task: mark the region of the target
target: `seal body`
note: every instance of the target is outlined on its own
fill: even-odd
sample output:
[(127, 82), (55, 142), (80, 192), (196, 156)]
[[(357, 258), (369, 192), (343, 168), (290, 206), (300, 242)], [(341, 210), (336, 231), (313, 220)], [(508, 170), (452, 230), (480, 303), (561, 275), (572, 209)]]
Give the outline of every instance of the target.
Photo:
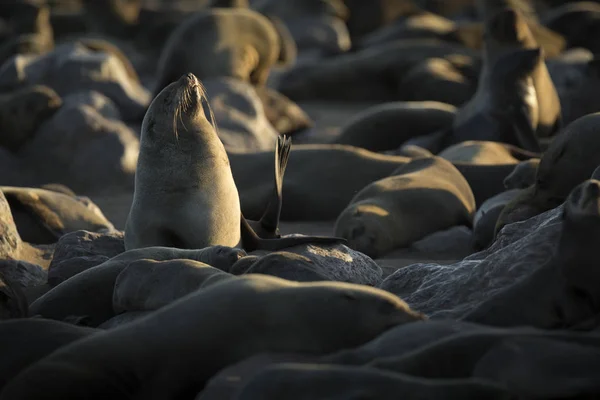
[(429, 157), (414, 160), (394, 172), (391, 176), (373, 183), (359, 192), (339, 217), (335, 226), (335, 234), (348, 240), (349, 246), (372, 257), (379, 257), (394, 249), (406, 247), (429, 234), (460, 224), (470, 224), (475, 210), (475, 201), (471, 190), (466, 180), (451, 163), (439, 157)]
[[(242, 278), (235, 278), (205, 288), (162, 308), (149, 316), (116, 329), (101, 333), (64, 347), (24, 371), (5, 388), (0, 399), (47, 399), (66, 398), (109, 399), (193, 399), (210, 378), (225, 367), (257, 354), (273, 352), (321, 355), (364, 344), (393, 326), (425, 319), (423, 315), (410, 310), (404, 302), (390, 293), (360, 285), (333, 283), (300, 284), (267, 276), (251, 275)], [(245, 340), (239, 340), (243, 330)]]
[(194, 74), (188, 73), (175, 82), (167, 86), (153, 101), (144, 118), (135, 183), (134, 198), (125, 229), (125, 249), (156, 246), (197, 249), (218, 245), (232, 247), (242, 247), (249, 252), (258, 249), (275, 250), (305, 243), (338, 243), (344, 240), (338, 238), (306, 236), (281, 238), (277, 232), (281, 210), (283, 177), (287, 163), (291, 142), (285, 137), (278, 138), (275, 154), (275, 171), (274, 184), (262, 217), (258, 225), (266, 237), (259, 236), (248, 221), (242, 216), (239, 196), (226, 151), (214, 127), (207, 119), (203, 107), (206, 97), (202, 86)]
[[(204, 94), (199, 82), (193, 74), (187, 74), (161, 91), (151, 104), (144, 118), (142, 126), (138, 163), (136, 172), (134, 198), (125, 229), (125, 245), (127, 250), (141, 247), (160, 246), (183, 248), (203, 248), (218, 244), (231, 247), (237, 246), (240, 241), (240, 227), (241, 212), (238, 192), (234, 182), (226, 152), (213, 127), (205, 117), (201, 102)], [(203, 226), (201, 230), (196, 229), (199, 225)]]
[(281, 52), (280, 40), (277, 30), (269, 19), (254, 11), (247, 9), (219, 9), (205, 11), (195, 14), (185, 21), (173, 32), (165, 45), (158, 64), (156, 94), (187, 72), (192, 72), (200, 79), (222, 76), (232, 77), (258, 84), (265, 84), (271, 67), (276, 64)]

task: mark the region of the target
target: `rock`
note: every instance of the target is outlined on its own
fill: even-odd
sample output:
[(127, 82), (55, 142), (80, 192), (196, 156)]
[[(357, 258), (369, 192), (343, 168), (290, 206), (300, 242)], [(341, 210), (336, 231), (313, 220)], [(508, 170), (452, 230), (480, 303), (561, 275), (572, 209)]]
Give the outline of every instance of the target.
[(52, 247), (46, 246), (41, 246), (35, 247), (23, 241), (20, 236), (16, 227), (11, 211), (10, 207), (3, 193), (0, 192), (0, 260), (15, 261), (14, 263), (9, 263), (8, 271), (5, 275), (10, 280), (19, 283), (23, 286), (28, 286), (33, 283), (46, 282), (46, 275), (45, 271), (40, 272), (41, 268), (48, 267), (53, 251)]
[(119, 231), (113, 231), (101, 233), (97, 233), (82, 230), (69, 233), (60, 238), (56, 246), (53, 259), (48, 270), (48, 282), (51, 286), (55, 286), (77, 274), (102, 263), (115, 256), (119, 255), (125, 251), (123, 238), (123, 233)]
[(47, 279), (47, 274), (45, 270), (38, 265), (19, 260), (2, 259), (0, 262), (0, 278), (10, 285), (17, 285), (21, 288), (27, 288), (45, 284)]
[(319, 281), (328, 280), (376, 286), (381, 282), (383, 274), (381, 267), (374, 262), (371, 258), (342, 244), (327, 246), (307, 244), (288, 248), (284, 251), (268, 254), (258, 251), (251, 254), (263, 255), (247, 269), (243, 270), (233, 268), (232, 273), (258, 273), (267, 274), (291, 280), (304, 281)]
[[(233, 78), (211, 78), (203, 81), (218, 130), (218, 134), (226, 149), (250, 151), (273, 150), (278, 133), (268, 120), (262, 102), (253, 86), (243, 81)], [(207, 116), (211, 116), (210, 110), (206, 109), (205, 103), (205, 112)]]
[(86, 91), (77, 92), (67, 95), (63, 100), (67, 106), (76, 107), (79, 105), (86, 105), (91, 107), (104, 117), (108, 119), (121, 120), (121, 114), (115, 103), (109, 98), (97, 91), (90, 90)]
[(561, 206), (525, 221), (508, 225), (503, 228), (492, 246), (485, 250), (474, 254), (455, 264), (442, 266), (437, 264), (414, 264), (398, 270), (386, 278), (379, 287), (397, 295), (407, 302), (412, 308), (428, 315), (433, 318), (457, 318), (467, 313), (482, 301), (531, 273), (551, 259), (561, 231)]
[(90, 90), (100, 92), (115, 102), (126, 120), (137, 120), (142, 116), (151, 100), (150, 93), (138, 82), (132, 79), (122, 61), (114, 53), (100, 52), (95, 52), (81, 43), (63, 43), (50, 53), (42, 55), (16, 55), (3, 64), (0, 70), (0, 87), (9, 89), (23, 85), (38, 84), (44, 84), (50, 87), (63, 97), (75, 92)]
[(52, 117), (57, 110), (61, 107), (62, 101), (59, 95), (53, 90), (45, 86), (35, 85), (6, 93), (0, 94), (0, 131), (2, 135), (0, 139), (0, 146), (4, 147), (14, 152), (16, 152), (35, 135), (42, 123)]
[(70, 187), (76, 192), (93, 193), (106, 192), (119, 189), (132, 190), (139, 149), (139, 140), (133, 131), (122, 122), (106, 118), (89, 105), (70, 102), (65, 105), (40, 127), (35, 137), (21, 149), (20, 154), (35, 172), (39, 182), (60, 182)]

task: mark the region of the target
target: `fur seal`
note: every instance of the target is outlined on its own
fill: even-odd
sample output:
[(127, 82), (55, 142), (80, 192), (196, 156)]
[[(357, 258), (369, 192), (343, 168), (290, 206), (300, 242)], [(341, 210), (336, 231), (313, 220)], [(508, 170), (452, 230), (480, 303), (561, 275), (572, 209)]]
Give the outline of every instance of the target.
[(531, 158), (531, 159), (523, 161), (516, 165), (514, 170), (504, 179), (504, 185), (508, 190), (513, 189), (526, 189), (535, 183), (535, 178), (540, 160), (539, 158)]
[(497, 14), (507, 9), (513, 10), (525, 18), (523, 20), (531, 34), (527, 37), (533, 37), (538, 46), (544, 49), (545, 54), (550, 58), (556, 57), (564, 51), (567, 44), (565, 38), (559, 33), (551, 30), (539, 23), (535, 9), (529, 0), (477, 0), (477, 4), (480, 18), (484, 21), (489, 21)]
[(278, 83), (277, 89), (293, 100), (328, 100), (374, 102), (398, 101), (403, 99), (401, 83), (407, 72), (417, 64), (429, 58), (443, 58), (451, 56), (465, 56), (476, 59), (480, 57), (479, 53), (462, 45), (431, 39), (412, 39), (383, 44), (383, 45), (348, 53), (309, 63), (298, 64), (284, 73)]
[[(222, 76), (233, 77), (261, 86), (266, 83), (271, 67), (276, 64), (281, 52), (280, 35), (271, 21), (266, 17), (250, 9), (241, 9), (217, 8), (194, 14), (176, 28), (167, 41), (158, 62), (157, 81), (154, 92), (156, 97), (161, 90), (187, 72), (193, 73), (200, 79)], [(202, 54), (212, 60), (209, 64), (197, 58), (194, 54)], [(194, 48), (193, 55), (188, 49)]]
[[(516, 48), (521, 49), (535, 49), (540, 46), (532, 34), (523, 16), (516, 10), (508, 8), (495, 13), (486, 23), (486, 33), (484, 52), (484, 59), (492, 64), (503, 54)], [(554, 135), (562, 126), (561, 107), (559, 97), (543, 58), (536, 66), (531, 76), (538, 104), (538, 125), (536, 133), (539, 137), (548, 137)]]
[(472, 378), (449, 380), (426, 379), (363, 366), (342, 366), (344, 365), (279, 363), (261, 370), (242, 387), (235, 398), (239, 400), (251, 400), (285, 398), (290, 400), (313, 399), (344, 400), (354, 398), (358, 392), (363, 398), (383, 400), (395, 400), (400, 393), (407, 398), (418, 398), (422, 400), (454, 399), (475, 400), (483, 398), (493, 400), (508, 400), (513, 397), (504, 387), (493, 382)]
[(94, 232), (104, 229), (113, 230), (114, 226), (106, 218), (98, 207), (90, 201), (81, 201), (78, 197), (39, 188), (33, 188), (0, 186), (0, 188), (9, 204), (20, 237), (27, 242), (37, 244), (51, 244), (67, 233), (79, 230), (85, 230)]
[(195, 75), (188, 73), (175, 82), (167, 86), (152, 102), (144, 118), (141, 131), (140, 150), (135, 178), (134, 198), (125, 229), (125, 246), (127, 250), (143, 247), (160, 246), (183, 248), (203, 248), (216, 245), (241, 246), (248, 251), (258, 249), (275, 250), (303, 243), (333, 243), (342, 241), (336, 238), (296, 237), (280, 238), (277, 231), (280, 215), (283, 177), (287, 164), (291, 142), (284, 137), (279, 137), (275, 153), (275, 181), (265, 213), (258, 224), (261, 228), (257, 234), (241, 213), (239, 195), (233, 177), (227, 153), (214, 128), (205, 117), (203, 104), (206, 100), (204, 90)]
[(418, 64), (408, 71), (406, 75), (401, 81), (400, 86), (406, 100), (415, 101), (437, 101), (453, 105), (458, 107), (468, 102), (476, 92), (478, 70), (469, 57), (448, 57), (444, 58), (430, 58)]
[(234, 278), (234, 276), (199, 261), (177, 259), (179, 260), (157, 261), (145, 259), (132, 262), (119, 274), (115, 282), (114, 291), (112, 300), (115, 313), (153, 311), (165, 306), (195, 291), (221, 281)]
[(94, 334), (97, 330), (56, 321), (32, 318), (0, 322), (0, 338), (2, 357), (3, 361), (0, 365), (0, 393), (6, 384), (19, 374), (23, 370), (58, 349), (69, 344)]
[(456, 108), (450, 105), (438, 102), (428, 101), (424, 102), (393, 102), (371, 107), (358, 114), (342, 127), (340, 135), (332, 143), (350, 145), (360, 147), (372, 151), (383, 151), (396, 149), (412, 137), (425, 135), (451, 126), (455, 116)]
[(130, 264), (145, 257), (151, 257), (158, 261), (182, 258), (186, 257), (191, 260), (215, 266), (227, 271), (243, 254), (237, 249), (226, 248), (221, 246), (216, 246), (199, 250), (182, 251), (178, 249), (160, 248), (141, 249), (126, 252), (103, 263), (79, 273), (56, 286), (33, 302), (30, 306), (30, 314), (61, 321), (70, 316), (80, 317), (85, 316), (89, 317), (89, 326), (97, 326), (115, 316), (113, 301), (115, 283), (120, 273)]
[[(539, 122), (539, 107), (535, 88), (533, 84), (532, 75), (542, 59), (542, 52), (540, 48), (529, 50), (519, 50), (507, 51), (495, 60), (492, 65), (487, 62), (481, 74), (477, 91), (473, 98), (458, 111), (450, 133), (442, 138), (441, 148), (468, 140), (482, 140), (495, 141), (514, 145), (529, 151), (540, 152), (540, 146), (536, 136), (536, 132)], [(502, 81), (502, 85), (497, 84)]]
[(480, 165), (487, 165), (516, 163), (520, 160), (526, 160), (530, 158), (538, 156), (539, 154), (526, 151), (515, 146), (503, 143), (487, 141), (465, 141), (447, 148), (436, 155), (452, 162), (470, 163)]
[(346, 52), (350, 49), (351, 45), (350, 37), (345, 23), (350, 13), (342, 0), (289, 0), (284, 3), (277, 0), (260, 0), (252, 3), (252, 8), (264, 15), (280, 19), (287, 27), (297, 47), (299, 59), (306, 59), (312, 57), (317, 59)]
[(47, 86), (38, 85), (34, 85), (11, 92), (0, 94), (0, 130), (2, 134), (0, 137), (0, 145), (8, 149), (13, 152), (16, 152), (35, 135), (36, 132), (43, 122), (52, 117), (57, 110), (62, 106), (62, 99), (56, 92)]
[(473, 229), (472, 246), (476, 251), (480, 251), (486, 248), (493, 242), (495, 235), (495, 228), (499, 217), (504, 207), (521, 192), (517, 189), (512, 189), (501, 193), (487, 200), (479, 206), (473, 220)]
[(303, 130), (311, 128), (314, 124), (310, 117), (295, 103), (287, 97), (268, 87), (263, 86), (256, 88), (256, 92), (263, 104), (267, 119), (280, 134), (290, 136)]
[[(254, 275), (229, 280), (198, 291), (163, 308), (148, 316), (114, 330), (106, 331), (64, 347), (24, 371), (7, 385), (0, 396), (1, 400), (23, 398), (47, 399), (54, 398), (123, 399), (151, 397), (160, 398), (193, 398), (213, 375), (225, 367), (257, 354), (273, 352), (321, 355), (360, 345), (374, 338), (391, 327), (424, 319), (422, 315), (412, 312), (405, 303), (395, 296), (383, 291), (358, 285), (335, 283), (300, 284), (266, 276)], [(244, 331), (244, 340), (239, 341), (239, 333)], [(214, 304), (220, 304), (217, 313)], [(224, 314), (233, 318), (221, 318)]]
[(596, 54), (600, 49), (597, 44), (593, 39), (597, 33), (598, 27), (598, 18), (600, 15), (600, 6), (597, 2), (589, 1), (578, 1), (576, 2), (570, 2), (559, 6), (542, 15), (542, 21), (545, 26), (554, 31), (563, 35), (567, 41), (568, 48), (577, 48), (577, 47), (589, 49)]
[(336, 222), (334, 230), (336, 235), (346, 238), (350, 247), (373, 257), (380, 257), (392, 250), (407, 246), (429, 234), (460, 224), (471, 224), (475, 208), (475, 199), (467, 181), (451, 163), (439, 157), (431, 157), (413, 160), (397, 170), (389, 177), (375, 182), (361, 190), (352, 200), (349, 205), (341, 214)]
[(600, 143), (596, 130), (600, 123), (600, 113), (594, 113), (580, 118), (568, 125), (550, 144), (542, 156), (538, 165), (535, 182), (533, 186), (521, 192), (519, 196), (506, 206), (500, 217), (496, 228), (497, 232), (506, 224), (521, 221), (560, 205), (577, 185), (590, 177), (598, 165), (600, 154)]
[[(407, 157), (382, 154), (347, 145), (323, 144), (293, 145), (283, 187), (283, 196), (287, 199), (282, 208), (281, 219), (288, 221), (300, 221), (335, 220), (357, 192), (374, 181), (387, 177), (396, 169), (410, 161)], [(272, 179), (264, 176), (264, 171), (272, 168), (274, 151), (252, 153), (233, 151), (228, 153), (234, 178), (239, 191), (243, 214), (253, 219), (259, 219), (263, 213), (265, 201), (274, 193)], [(353, 171), (352, 177), (347, 174), (349, 170)]]
[[(465, 316), (463, 320), (494, 326), (510, 327), (523, 326), (532, 326), (543, 329), (569, 329), (597, 315), (600, 309), (600, 279), (594, 257), (600, 232), (600, 181), (590, 179), (580, 184), (571, 192), (566, 201), (562, 212), (563, 224), (557, 251), (550, 262), (536, 270), (532, 274), (512, 285), (485, 302)], [(519, 309), (519, 313), (514, 312), (515, 306)]]
[(143, 0), (111, 0), (100, 2), (93, 0), (83, 0), (82, 3), (87, 26), (93, 30), (119, 37), (125, 38), (131, 35), (135, 32), (142, 6)]
[(347, 21), (348, 29), (351, 36), (352, 42), (357, 42), (359, 38), (363, 37), (367, 34), (392, 23), (399, 18), (422, 13), (422, 10), (411, 0), (376, 0), (368, 4), (361, 0), (346, 0), (345, 3), (349, 11), (349, 17)]

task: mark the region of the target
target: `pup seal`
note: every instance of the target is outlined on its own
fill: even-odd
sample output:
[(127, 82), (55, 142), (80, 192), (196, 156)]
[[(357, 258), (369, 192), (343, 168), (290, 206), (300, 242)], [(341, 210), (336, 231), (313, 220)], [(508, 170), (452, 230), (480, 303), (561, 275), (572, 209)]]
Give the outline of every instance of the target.
[(274, 352), (321, 355), (361, 345), (373, 339), (391, 327), (424, 319), (423, 315), (414, 312), (399, 298), (389, 293), (359, 285), (336, 283), (299, 284), (271, 277), (255, 275), (231, 279), (202, 289), (159, 310), (147, 317), (110, 331), (100, 333), (62, 348), (24, 371), (7, 385), (0, 396), (0, 400), (74, 398), (123, 400), (134, 398), (186, 399), (194, 397), (214, 374), (225, 367), (257, 354)]
[(183, 248), (203, 248), (216, 245), (235, 247), (240, 245), (249, 252), (257, 249), (276, 250), (304, 243), (335, 243), (343, 240), (334, 238), (300, 237), (274, 238), (274, 223), (278, 222), (281, 203), (282, 184), (290, 143), (283, 139), (279, 141), (275, 157), (275, 181), (276, 201), (266, 208), (275, 207), (275, 212), (266, 224), (271, 233), (267, 239), (260, 238), (242, 215), (238, 191), (234, 181), (227, 153), (214, 128), (206, 118), (203, 107), (206, 97), (202, 86), (194, 74), (188, 73), (166, 87), (152, 102), (144, 118), (141, 131), (140, 150), (135, 178), (134, 198), (125, 229), (125, 246), (127, 250), (143, 247), (160, 246)]

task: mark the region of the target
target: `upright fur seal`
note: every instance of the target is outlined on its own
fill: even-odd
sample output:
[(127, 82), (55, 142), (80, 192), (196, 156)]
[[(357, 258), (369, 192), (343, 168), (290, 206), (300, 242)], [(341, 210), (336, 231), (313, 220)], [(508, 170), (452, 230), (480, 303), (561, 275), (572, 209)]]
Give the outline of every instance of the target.
[(507, 52), (494, 61), (492, 65), (487, 65), (482, 72), (476, 94), (466, 105), (459, 110), (453, 124), (452, 131), (443, 141), (442, 147), (468, 140), (484, 140), (497, 141), (515, 145), (529, 151), (539, 152), (540, 146), (535, 134), (539, 123), (539, 107), (535, 87), (531, 76), (543, 58), (542, 52), (540, 48), (531, 50), (515, 50)]
[(276, 229), (280, 213), (283, 176), (291, 143), (284, 138), (279, 140), (275, 158), (275, 201), (266, 209), (275, 208), (261, 224), (269, 233), (266, 239), (260, 238), (241, 214), (239, 194), (233, 178), (228, 156), (214, 126), (210, 124), (205, 115), (203, 105), (206, 99), (203, 87), (194, 74), (188, 73), (166, 87), (152, 102), (144, 118), (141, 132), (140, 151), (135, 178), (134, 198), (125, 229), (125, 246), (127, 250), (143, 247), (160, 246), (183, 248), (203, 248), (216, 245), (235, 247), (241, 246), (248, 251), (258, 249), (275, 250), (309, 242), (330, 243), (338, 242), (342, 239), (309, 237), (277, 238)]
[(160, 399), (191, 399), (202, 389), (210, 377), (225, 367), (257, 354), (273, 352), (321, 355), (364, 344), (393, 326), (425, 319), (423, 315), (414, 312), (399, 298), (384, 291), (359, 285), (336, 283), (301, 284), (261, 275), (249, 276), (217, 283), (183, 298), (146, 317), (116, 329), (100, 333), (62, 348), (24, 371), (7, 385), (0, 396), (0, 400), (27, 399), (72, 399), (77, 398), (122, 400), (151, 398)]
[[(534, 49), (540, 47), (530, 30), (524, 17), (515, 9), (506, 8), (497, 13), (486, 22), (485, 31), (484, 59), (492, 64), (507, 51), (517, 49)], [(532, 78), (538, 103), (539, 124), (536, 133), (541, 137), (548, 137), (556, 133), (562, 126), (561, 107), (559, 97), (543, 58), (536, 66), (532, 74)]]

